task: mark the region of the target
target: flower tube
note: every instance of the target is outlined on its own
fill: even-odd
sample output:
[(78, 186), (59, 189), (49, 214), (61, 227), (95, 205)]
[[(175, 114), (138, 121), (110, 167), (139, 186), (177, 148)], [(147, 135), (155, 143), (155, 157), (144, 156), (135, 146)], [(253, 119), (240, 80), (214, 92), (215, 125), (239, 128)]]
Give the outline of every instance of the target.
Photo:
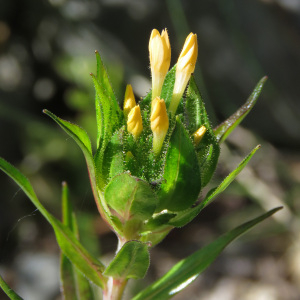
[(176, 70), (175, 81), (172, 98), (170, 103), (169, 110), (173, 116), (175, 115), (179, 102), (183, 94), (191, 75), (194, 71), (198, 53), (197, 36), (196, 34), (190, 33), (186, 39), (182, 50), (177, 63)]
[(157, 29), (153, 29), (150, 37), (149, 44), (150, 64), (152, 79), (152, 100), (160, 96), (162, 87), (164, 80), (169, 68), (171, 59), (171, 51), (168, 34), (166, 29), (162, 30), (161, 36)]
[(131, 109), (131, 110), (128, 115), (127, 124), (127, 128), (128, 132), (132, 134), (135, 139), (137, 139), (141, 133), (143, 129), (142, 118), (140, 108), (140, 106), (138, 105)]
[(167, 112), (165, 102), (164, 100), (159, 98), (160, 97), (156, 97), (153, 101), (153, 104), (151, 116), (150, 120), (151, 124), (151, 129), (153, 133), (153, 152), (157, 155), (160, 153), (163, 143), (169, 127), (169, 121)]
[(136, 105), (136, 103), (132, 88), (132, 87), (129, 83), (126, 87), (125, 95), (124, 100), (123, 111), (126, 119), (129, 113)]

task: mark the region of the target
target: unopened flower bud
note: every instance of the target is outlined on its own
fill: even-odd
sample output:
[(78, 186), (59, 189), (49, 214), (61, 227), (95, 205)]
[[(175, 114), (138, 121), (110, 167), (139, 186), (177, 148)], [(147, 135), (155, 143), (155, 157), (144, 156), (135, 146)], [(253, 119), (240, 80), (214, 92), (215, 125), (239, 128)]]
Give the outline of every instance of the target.
[(197, 34), (190, 33), (186, 39), (182, 50), (177, 63), (176, 70), (175, 81), (172, 98), (170, 103), (169, 110), (173, 115), (175, 114), (180, 100), (183, 94), (191, 75), (194, 71), (198, 53)]
[(133, 135), (135, 139), (137, 139), (141, 133), (143, 129), (141, 112), (140, 109), (139, 105), (138, 105), (131, 109), (131, 110), (128, 115), (127, 124), (127, 131)]
[(171, 59), (171, 51), (168, 34), (166, 29), (162, 30), (161, 36), (157, 29), (153, 29), (151, 35), (149, 42), (150, 65), (152, 78), (152, 100), (159, 96), (160, 96), (161, 91), (164, 80), (169, 68)]
[(157, 97), (153, 100), (152, 104), (153, 104), (151, 116), (150, 120), (151, 124), (151, 129), (153, 133), (153, 152), (157, 155), (160, 153), (162, 146), (169, 127), (169, 121), (165, 103), (163, 99)]
[(194, 142), (196, 145), (197, 146), (199, 144), (207, 130), (205, 126), (201, 126), (197, 131), (193, 133), (194, 141)]
[(132, 88), (132, 87), (129, 83), (126, 87), (125, 95), (124, 100), (123, 111), (126, 119), (129, 113), (136, 105), (136, 103)]

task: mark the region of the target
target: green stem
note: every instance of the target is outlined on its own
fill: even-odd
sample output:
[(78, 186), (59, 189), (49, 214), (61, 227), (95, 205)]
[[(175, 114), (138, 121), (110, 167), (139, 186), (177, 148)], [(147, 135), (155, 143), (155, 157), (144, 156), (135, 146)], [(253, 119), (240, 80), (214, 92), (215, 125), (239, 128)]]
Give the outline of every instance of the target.
[(118, 279), (111, 277), (109, 277), (109, 279), (107, 283), (107, 287), (103, 292), (103, 300), (121, 300), (122, 298), (123, 293), (128, 280), (126, 279)]
[[(103, 291), (103, 300), (121, 300), (125, 288), (128, 281), (127, 279), (119, 279), (111, 277), (110, 276), (107, 282), (106, 287)], [(117, 254), (126, 242), (126, 239), (122, 238), (119, 236), (117, 252), (116, 252)]]

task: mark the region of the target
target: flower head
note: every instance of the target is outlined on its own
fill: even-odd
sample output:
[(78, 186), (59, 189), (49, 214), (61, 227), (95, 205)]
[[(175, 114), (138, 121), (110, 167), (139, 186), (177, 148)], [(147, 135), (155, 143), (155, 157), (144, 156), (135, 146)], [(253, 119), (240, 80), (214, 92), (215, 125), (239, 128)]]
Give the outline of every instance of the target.
[(194, 141), (197, 147), (198, 143), (199, 144), (207, 130), (205, 126), (201, 126), (197, 131), (193, 133)]
[(166, 135), (169, 127), (169, 120), (166, 108), (165, 101), (157, 97), (153, 100), (153, 104), (152, 111), (150, 119), (151, 125), (151, 129), (153, 133), (153, 152), (157, 155), (159, 154)]
[(177, 63), (176, 70), (175, 81), (172, 98), (169, 109), (170, 112), (174, 115), (177, 109), (180, 100), (183, 94), (191, 75), (194, 71), (198, 53), (197, 34), (190, 33), (186, 39), (182, 50)]
[(129, 113), (136, 105), (136, 103), (132, 88), (132, 87), (129, 83), (126, 87), (125, 95), (124, 100), (123, 111), (126, 119)]
[(150, 38), (149, 43), (150, 65), (152, 77), (152, 100), (158, 96), (160, 96), (162, 85), (169, 68), (171, 59), (171, 51), (169, 39), (168, 34), (166, 29), (162, 30), (161, 36), (157, 29), (153, 29)]
[(135, 139), (137, 139), (141, 133), (143, 129), (142, 118), (140, 108), (140, 106), (138, 105), (131, 109), (131, 110), (128, 115), (127, 124), (127, 131), (133, 135)]

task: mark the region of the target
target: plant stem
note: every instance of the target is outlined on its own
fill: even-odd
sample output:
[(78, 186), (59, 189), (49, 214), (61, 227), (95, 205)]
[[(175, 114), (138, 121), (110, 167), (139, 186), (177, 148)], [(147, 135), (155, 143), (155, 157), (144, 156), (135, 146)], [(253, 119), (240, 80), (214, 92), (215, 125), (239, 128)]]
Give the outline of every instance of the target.
[[(109, 277), (108, 281), (107, 282), (106, 289), (103, 290), (103, 300), (121, 300), (126, 285), (128, 281), (127, 279), (120, 278), (120, 279)], [(126, 239), (123, 238), (119, 236), (118, 239), (118, 245), (116, 253), (118, 253), (122, 247), (126, 242)]]
[(128, 280), (126, 279), (118, 279), (111, 277), (109, 277), (109, 279), (107, 283), (107, 289), (103, 291), (103, 300), (121, 300), (124, 290)]

